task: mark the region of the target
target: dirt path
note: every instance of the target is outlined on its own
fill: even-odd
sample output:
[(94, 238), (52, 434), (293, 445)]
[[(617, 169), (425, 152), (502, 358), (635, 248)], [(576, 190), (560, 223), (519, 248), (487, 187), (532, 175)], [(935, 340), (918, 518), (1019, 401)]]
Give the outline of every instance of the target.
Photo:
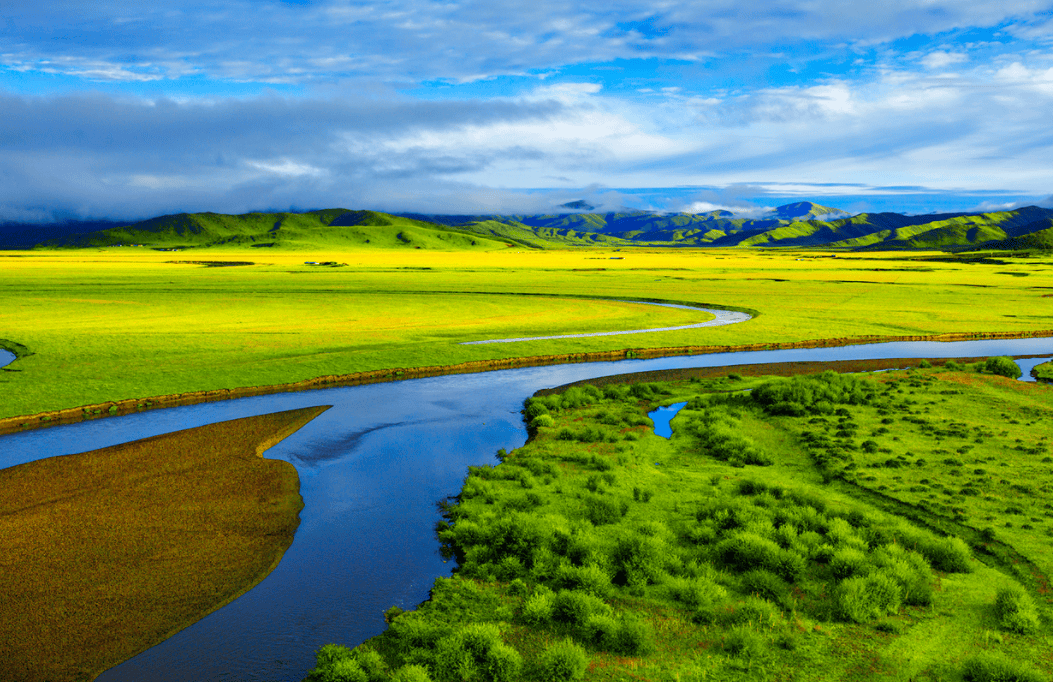
[(655, 332), (675, 331), (698, 328), (720, 326), (748, 321), (752, 316), (743, 312), (704, 308), (677, 304), (634, 301), (623, 301), (634, 303), (706, 312), (715, 315), (714, 319), (695, 324), (660, 328), (587, 333), (485, 340), (467, 342), (463, 342), (459, 345), (475, 345), (497, 343), (507, 343), (523, 341), (553, 340), (560, 339), (624, 335)]

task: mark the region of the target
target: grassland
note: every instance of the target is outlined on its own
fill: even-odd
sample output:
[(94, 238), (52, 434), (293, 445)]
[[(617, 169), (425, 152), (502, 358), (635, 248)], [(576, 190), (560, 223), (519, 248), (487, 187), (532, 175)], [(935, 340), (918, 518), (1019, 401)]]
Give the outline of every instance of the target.
[[(721, 379), (576, 387), (527, 401), (532, 440), (494, 466), (471, 468), (460, 495), (448, 504), (436, 532), (461, 569), (451, 578), (437, 581), (430, 600), (413, 611), (389, 610), (390, 630), (351, 651), (334, 644), (321, 649), (311, 682), (331, 680), (496, 680), (942, 680), (1039, 682), (1053, 674), (1049, 574), (1053, 566), (1053, 461), (1050, 446), (1053, 388), (951, 366), (862, 376), (833, 374), (783, 379), (729, 375)], [(652, 434), (648, 410), (684, 401), (669, 441)]]
[(291, 464), (258, 456), (328, 408), (316, 407), (218, 423), (81, 454), (54, 457), (0, 470), (0, 648), (0, 678), (12, 682), (58, 682), (91, 680), (102, 671), (155, 644), (247, 591), (272, 570), (292, 541), (302, 507), (297, 474)]
[[(446, 251), (389, 248), (286, 252), (246, 247), (172, 253), (129, 247), (78, 251), (8, 252), (0, 255), (0, 341), (22, 356), (0, 374), (0, 418), (119, 400), (215, 389), (290, 383), (317, 377), (391, 368), (408, 368), (535, 356), (694, 346), (723, 347), (757, 343), (811, 343), (824, 339), (920, 337), (945, 333), (1034, 333), (1053, 329), (1053, 312), (1042, 297), (1053, 287), (1053, 258), (957, 260), (941, 254), (820, 254), (786, 251), (704, 250), (648, 250)], [(460, 346), (461, 341), (672, 326), (700, 321), (698, 313), (577, 297), (596, 295), (722, 305), (760, 312), (754, 321), (727, 327), (634, 335), (477, 346)], [(251, 262), (237, 267), (208, 267), (208, 261)]]
[(1036, 379), (1049, 382), (1053, 380), (1053, 362), (1046, 362), (1048, 363), (1043, 363), (1035, 367), (1033, 371)]

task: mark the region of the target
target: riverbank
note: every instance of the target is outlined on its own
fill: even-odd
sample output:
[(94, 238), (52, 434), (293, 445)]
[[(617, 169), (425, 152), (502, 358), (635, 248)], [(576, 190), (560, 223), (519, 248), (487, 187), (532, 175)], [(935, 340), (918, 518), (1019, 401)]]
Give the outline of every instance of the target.
[(48, 458), (0, 470), (0, 542), (11, 561), (0, 562), (0, 678), (10, 682), (77, 682), (94, 679), (99, 673), (156, 644), (248, 591), (272, 571), (292, 541), (302, 508), (297, 471), (290, 464), (260, 455), (329, 408), (315, 407), (217, 423), (80, 454)]
[[(446, 508), (438, 536), (460, 567), (451, 579), (438, 579), (429, 600), (413, 611), (389, 610), (390, 629), (353, 650), (330, 646), (319, 659), (320, 680), (336, 664), (349, 675), (360, 668), (371, 679), (453, 679), (496, 668), (502, 680), (730, 679), (806, 678), (812, 680), (891, 678), (1041, 681), (1048, 678), (1049, 560), (1049, 470), (1033, 463), (1049, 451), (1048, 436), (1033, 426), (1048, 421), (1053, 405), (1049, 388), (979, 373), (927, 368), (865, 376), (828, 375), (784, 381), (728, 375), (740, 367), (722, 367), (720, 379), (573, 387), (526, 402), (534, 433), (526, 445), (502, 456), (499, 466), (472, 467), (459, 495)], [(655, 406), (686, 401), (668, 441), (653, 434), (645, 414)]]
[(890, 342), (947, 342), (975, 340), (1037, 338), (1053, 337), (1053, 329), (1028, 332), (988, 332), (886, 337), (869, 336), (823, 339), (808, 341), (746, 344), (735, 346), (690, 346), (663, 348), (646, 348), (612, 351), (558, 354), (474, 361), (445, 365), (374, 370), (340, 375), (328, 375), (293, 383), (200, 391), (103, 402), (60, 410), (0, 419), (0, 435), (31, 429), (133, 413), (145, 410), (226, 400), (243, 397), (396, 381), (426, 377), (574, 363), (656, 358), (768, 350), (822, 348)]

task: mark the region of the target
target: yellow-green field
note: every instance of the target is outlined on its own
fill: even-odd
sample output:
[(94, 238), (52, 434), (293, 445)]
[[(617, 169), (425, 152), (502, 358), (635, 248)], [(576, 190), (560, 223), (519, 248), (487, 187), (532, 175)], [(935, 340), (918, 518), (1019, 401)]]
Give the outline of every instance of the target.
[[(663, 347), (789, 342), (871, 335), (891, 337), (980, 332), (1030, 332), (1053, 329), (1053, 308), (1042, 295), (1053, 288), (1053, 259), (1027, 258), (985, 263), (918, 261), (924, 254), (828, 254), (781, 251), (707, 250), (601, 250), (461, 252), (363, 250), (339, 253), (277, 253), (255, 249), (160, 252), (131, 248), (66, 252), (7, 252), (0, 255), (0, 339), (24, 346), (29, 353), (0, 374), (0, 417), (24, 415), (108, 401), (212, 389), (288, 383), (315, 377), (379, 369), (430, 366), (502, 358)], [(750, 322), (724, 327), (619, 336), (467, 346), (461, 341), (686, 325), (704, 320), (698, 312), (577, 298), (582, 296), (628, 297), (748, 308), (761, 314)], [(209, 261), (253, 261), (240, 267), (212, 267), (183, 261)], [(305, 260), (347, 263), (341, 267), (304, 265)]]
[(59, 682), (94, 679), (102, 671), (159, 642), (245, 592), (272, 570), (292, 541), (302, 503), (296, 471), (291, 464), (258, 456), (266, 449), (290, 435), (327, 408), (315, 407), (223, 422), (84, 453), (43, 459), (0, 471), (0, 621), (0, 678), (8, 682)]

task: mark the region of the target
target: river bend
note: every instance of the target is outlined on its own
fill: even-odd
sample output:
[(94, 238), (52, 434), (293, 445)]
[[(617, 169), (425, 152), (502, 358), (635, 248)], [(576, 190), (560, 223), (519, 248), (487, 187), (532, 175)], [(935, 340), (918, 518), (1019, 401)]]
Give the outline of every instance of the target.
[(294, 541), (277, 568), (253, 590), (160, 644), (100, 676), (103, 682), (182, 682), (186, 680), (299, 681), (313, 665), (313, 651), (327, 642), (355, 645), (384, 630), (382, 611), (393, 605), (411, 609), (426, 598), (436, 576), (449, 575), (454, 564), (442, 562), (432, 528), (439, 517), (434, 503), (459, 491), (468, 465), (494, 463), (496, 449), (520, 447), (527, 437), (520, 413), (523, 400), (538, 389), (609, 374), (689, 367), (761, 363), (914, 357), (963, 357), (1053, 353), (1051, 338), (944, 343), (924, 342), (861, 345), (841, 348), (794, 349), (537, 367), (262, 396), (159, 410), (0, 436), (0, 468), (54, 455), (82, 452), (211, 422), (321, 404), (334, 406), (265, 454), (296, 465), (305, 505)]

